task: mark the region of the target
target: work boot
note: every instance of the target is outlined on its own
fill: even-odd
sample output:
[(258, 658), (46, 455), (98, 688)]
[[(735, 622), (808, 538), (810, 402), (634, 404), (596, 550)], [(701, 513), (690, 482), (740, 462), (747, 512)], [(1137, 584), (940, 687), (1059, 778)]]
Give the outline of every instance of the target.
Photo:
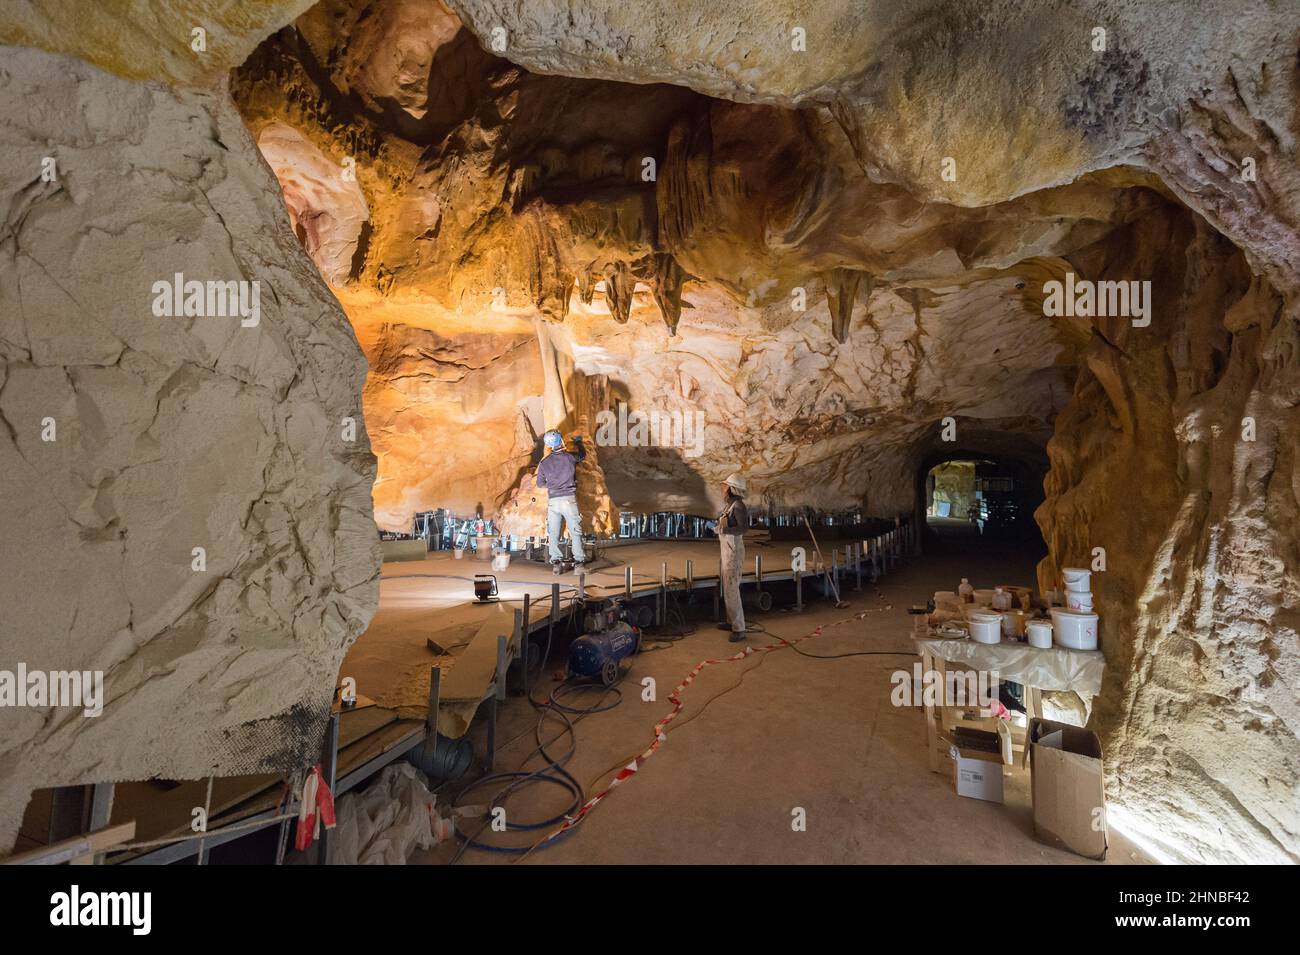
[(729, 642), (740, 642), (746, 639), (747, 632), (744, 630), (733, 630), (729, 638)]
[(731, 632), (732, 628), (730, 623), (723, 622), (717, 624), (716, 627), (719, 630), (727, 632)]
[(557, 561), (552, 563), (553, 570), (553, 574), (558, 576), (563, 574), (564, 570), (564, 566), (562, 562)]

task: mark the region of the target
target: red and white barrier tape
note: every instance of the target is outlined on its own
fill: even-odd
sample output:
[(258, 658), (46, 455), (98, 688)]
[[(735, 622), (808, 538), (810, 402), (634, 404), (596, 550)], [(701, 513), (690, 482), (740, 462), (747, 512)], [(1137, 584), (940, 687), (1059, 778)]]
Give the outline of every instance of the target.
[(819, 626), (804, 636), (789, 640), (778, 637), (779, 642), (755, 648), (747, 647), (728, 657), (704, 660), (698, 663), (672, 691), (668, 697), (674, 708), (654, 725), (654, 739), (648, 747), (615, 775), (607, 787), (593, 796), (576, 812), (537, 845), (548, 842), (577, 825), (588, 813), (617, 787), (627, 780), (633, 778), (649, 758), (656, 753), (667, 740), (666, 728), (680, 713), (685, 708), (680, 695), (706, 667), (745, 659), (752, 655), (764, 653), (794, 645), (821, 635), (825, 629), (865, 618), (877, 608), (873, 608), (833, 622)]

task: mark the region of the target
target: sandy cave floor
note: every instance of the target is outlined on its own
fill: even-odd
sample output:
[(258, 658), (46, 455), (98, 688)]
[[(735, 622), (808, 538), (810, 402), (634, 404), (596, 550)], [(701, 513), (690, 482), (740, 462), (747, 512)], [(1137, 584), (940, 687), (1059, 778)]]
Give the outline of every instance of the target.
[[(1033, 838), (1028, 777), (1021, 772), (1007, 778), (1004, 806), (956, 796), (950, 776), (928, 770), (922, 711), (890, 705), (890, 675), (917, 662), (909, 655), (812, 660), (784, 649), (706, 668), (684, 694), (685, 708), (667, 742), (642, 770), (598, 805), (572, 836), (529, 858), (528, 863), (1090, 863), (1081, 857), (1043, 845)], [(925, 557), (905, 564), (872, 589), (848, 593), (853, 608), (844, 612), (821, 602), (800, 616), (772, 611), (758, 619), (771, 632), (791, 639), (828, 624), (822, 635), (800, 645), (810, 653), (909, 649), (907, 606), (935, 590), (953, 587), (962, 574), (979, 583), (1032, 581), (1037, 552), (1024, 546), (951, 541)], [(622, 687), (623, 705), (577, 723), (578, 751), (567, 767), (592, 792), (596, 777), (647, 746), (653, 724), (671, 709), (666, 695), (698, 661), (736, 652), (724, 634), (702, 619), (698, 631), (683, 640), (636, 657)], [(514, 770), (532, 747), (535, 712), (522, 697), (511, 697), (501, 708), (498, 732), (502, 744), (497, 770)], [(558, 788), (539, 784), (514, 796), (506, 806), (513, 817), (534, 820), (558, 813), (570, 798)], [(1122, 834), (1111, 831), (1109, 864), (1150, 862)], [(445, 844), (414, 855), (412, 863), (438, 864), (450, 861), (457, 847)], [(460, 863), (510, 862), (511, 855), (469, 851)], [(658, 702), (641, 702), (640, 680), (649, 674), (658, 681)], [(541, 834), (495, 834), (496, 844), (528, 845)], [(480, 756), (484, 751), (485, 720), (479, 719), (468, 734)], [(552, 662), (535, 692), (539, 699), (563, 666)], [(807, 831), (791, 831), (792, 809), (806, 809)], [(835, 623), (860, 611), (882, 606), (882, 600), (893, 608), (871, 613), (865, 620)], [(463, 803), (484, 803), (498, 783), (472, 793)], [(463, 780), (438, 792), (443, 802), (464, 785)], [(749, 641), (759, 647), (773, 638), (754, 633)], [(711, 610), (711, 598), (700, 598), (701, 610)]]

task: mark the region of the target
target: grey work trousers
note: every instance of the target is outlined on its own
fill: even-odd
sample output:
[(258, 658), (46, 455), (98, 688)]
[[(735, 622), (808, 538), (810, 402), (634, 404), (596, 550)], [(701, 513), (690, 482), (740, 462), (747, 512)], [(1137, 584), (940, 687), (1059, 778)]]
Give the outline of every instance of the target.
[(575, 496), (548, 498), (548, 544), (549, 556), (552, 563), (558, 563), (563, 559), (563, 553), (560, 545), (562, 521), (567, 526), (572, 545), (572, 557), (579, 562), (585, 561), (585, 555), (582, 539), (581, 517)]

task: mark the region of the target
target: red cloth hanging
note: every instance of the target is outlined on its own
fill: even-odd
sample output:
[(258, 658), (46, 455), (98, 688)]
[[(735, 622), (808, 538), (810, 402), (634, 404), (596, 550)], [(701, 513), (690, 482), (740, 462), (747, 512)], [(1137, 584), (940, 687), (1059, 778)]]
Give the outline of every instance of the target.
[(333, 796), (322, 775), (319, 762), (309, 772), (304, 782), (295, 837), (295, 848), (299, 851), (304, 851), (318, 838), (321, 824), (327, 829), (335, 829), (336, 821)]

